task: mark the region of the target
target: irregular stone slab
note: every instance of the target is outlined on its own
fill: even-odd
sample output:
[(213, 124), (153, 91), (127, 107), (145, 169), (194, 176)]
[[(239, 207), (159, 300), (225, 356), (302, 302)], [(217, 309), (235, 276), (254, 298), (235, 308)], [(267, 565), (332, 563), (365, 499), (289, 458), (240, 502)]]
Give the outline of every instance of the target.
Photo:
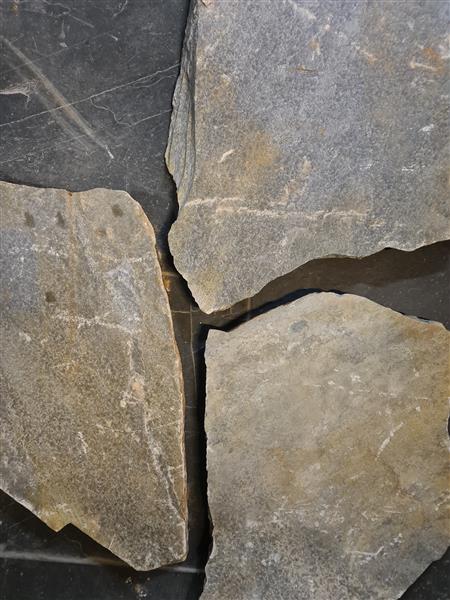
[(134, 567), (142, 571), (184, 559), (186, 552), (186, 492), (183, 427), (184, 413), (181, 368), (173, 332), (169, 306), (156, 253), (153, 230), (139, 205), (125, 192), (98, 189), (74, 194), (63, 190), (36, 188), (0, 183), (1, 232), (1, 370), (0, 399), (1, 456), (0, 487), (57, 531), (70, 522)]
[(170, 245), (177, 268), (187, 280), (197, 302), (205, 312), (221, 309), (256, 293), (271, 280), (314, 258), (336, 255), (362, 257), (388, 247), (409, 250), (450, 237), (450, 207), (447, 175), (448, 113), (447, 67), (450, 56), (446, 26), (447, 6), (441, 1), (375, 2), (364, 0), (287, 0), (248, 2), (237, 0), (194, 1), (187, 32), (181, 73), (176, 89), (167, 162), (178, 187), (179, 216), (170, 233)]
[(274, 600), (287, 599), (392, 600), (398, 598), (432, 561), (442, 556), (450, 541), (450, 521), (444, 505), (448, 499), (447, 399), (449, 382), (448, 364), (450, 335), (441, 325), (409, 318), (358, 296), (316, 293), (257, 317), (229, 333), (211, 331), (207, 343), (207, 419), (209, 501), (214, 530), (214, 549), (207, 566), (207, 584), (201, 600)]

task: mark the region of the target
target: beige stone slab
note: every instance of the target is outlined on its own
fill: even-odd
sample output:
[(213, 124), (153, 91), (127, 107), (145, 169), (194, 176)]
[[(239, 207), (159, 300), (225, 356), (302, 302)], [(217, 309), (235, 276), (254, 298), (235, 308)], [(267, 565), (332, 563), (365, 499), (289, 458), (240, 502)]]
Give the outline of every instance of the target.
[(170, 136), (166, 158), (178, 189), (179, 213), (168, 238), (176, 267), (184, 277), (201, 309), (210, 312), (228, 307), (259, 292), (267, 283), (314, 259), (330, 256), (364, 257), (388, 247), (409, 251), (450, 237), (450, 206), (448, 180), (449, 132), (448, 106), (449, 50), (447, 3), (442, 1), (302, 0), (192, 0), (181, 69), (175, 93)]
[(1, 438), (0, 487), (57, 531), (70, 522), (135, 568), (144, 570), (183, 560), (186, 554), (187, 519), (184, 444), (184, 408), (181, 367), (174, 337), (168, 300), (163, 286), (153, 230), (139, 205), (125, 192), (98, 189), (74, 194), (63, 190), (36, 188), (0, 183), (1, 239), (1, 262), (0, 319), (1, 336), (0, 431)]
[(447, 431), (449, 376), (449, 333), (442, 325), (404, 316), (360, 297), (324, 293), (312, 294), (259, 316), (229, 332), (210, 332), (206, 350), (207, 388), (208, 491), (215, 545), (207, 566), (207, 581), (202, 600), (389, 600), (398, 599), (432, 561), (441, 557), (450, 541), (448, 436)]

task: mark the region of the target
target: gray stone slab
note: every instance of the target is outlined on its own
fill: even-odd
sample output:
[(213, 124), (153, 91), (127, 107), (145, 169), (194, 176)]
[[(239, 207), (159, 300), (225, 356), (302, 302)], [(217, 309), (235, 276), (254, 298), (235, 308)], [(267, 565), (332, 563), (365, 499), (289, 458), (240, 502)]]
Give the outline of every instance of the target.
[(213, 330), (208, 336), (206, 352), (207, 374), (207, 418), (209, 504), (213, 523), (214, 547), (207, 566), (207, 584), (201, 600), (318, 600), (391, 600), (399, 598), (432, 561), (441, 557), (450, 542), (447, 433), (450, 333), (440, 324), (410, 318), (355, 295), (313, 294), (259, 316), (228, 333)]
[(74, 194), (63, 190), (33, 188), (1, 182), (0, 186), (1, 234), (0, 272), (1, 330), (0, 432), (1, 438), (0, 487), (57, 531), (70, 522), (134, 567), (143, 571), (185, 558), (187, 529), (184, 442), (184, 406), (181, 368), (167, 298), (156, 253), (153, 229), (138, 204), (125, 192), (98, 189)]
[(206, 312), (221, 309), (256, 293), (270, 281), (315, 258), (336, 255), (362, 257), (388, 247), (409, 250), (450, 237), (450, 206), (447, 171), (448, 159), (448, 61), (450, 54), (447, 32), (448, 4), (439, 0), (386, 2), (362, 0), (261, 0), (255, 3), (238, 0), (194, 0), (188, 25), (182, 67), (175, 94), (170, 139), (165, 158), (178, 186), (179, 216), (169, 236), (176, 267), (182, 273), (201, 308)]

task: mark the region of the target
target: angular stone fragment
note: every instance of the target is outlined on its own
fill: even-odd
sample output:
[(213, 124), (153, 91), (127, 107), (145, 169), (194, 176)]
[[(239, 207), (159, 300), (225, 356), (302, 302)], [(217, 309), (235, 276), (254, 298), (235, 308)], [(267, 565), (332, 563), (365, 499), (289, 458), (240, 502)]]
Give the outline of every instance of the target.
[(186, 551), (186, 501), (183, 427), (184, 413), (181, 368), (173, 332), (169, 306), (156, 253), (153, 230), (139, 205), (125, 192), (100, 189), (74, 194), (63, 190), (36, 188), (0, 183), (1, 239), (1, 321), (0, 433), (1, 437), (0, 487), (57, 531), (70, 522), (134, 567), (145, 570), (184, 559)]
[(202, 600), (335, 600), (392, 600), (398, 598), (432, 561), (440, 557), (450, 542), (448, 498), (447, 400), (449, 381), (449, 333), (439, 324), (411, 319), (358, 296), (315, 293), (251, 320), (229, 333), (211, 331), (207, 343), (207, 418), (209, 500), (214, 530), (214, 550), (207, 566), (207, 583)]
[(334, 255), (362, 257), (388, 247), (409, 250), (450, 237), (450, 208), (448, 182), (448, 70), (447, 3), (439, 1), (375, 2), (364, 0), (288, 0), (245, 2), (238, 0), (193, 1), (180, 76), (176, 89), (167, 161), (178, 187), (180, 214), (169, 236), (176, 267), (184, 275), (200, 307), (207, 312), (224, 308), (257, 292), (270, 281), (315, 258)]

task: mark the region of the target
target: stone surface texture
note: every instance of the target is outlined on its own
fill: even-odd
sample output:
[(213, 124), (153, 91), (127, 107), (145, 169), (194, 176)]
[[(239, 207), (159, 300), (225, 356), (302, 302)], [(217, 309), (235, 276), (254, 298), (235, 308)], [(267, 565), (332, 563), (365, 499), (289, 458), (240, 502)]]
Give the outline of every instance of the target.
[(186, 553), (186, 502), (184, 444), (184, 406), (181, 371), (166, 294), (157, 257), (153, 230), (139, 205), (125, 192), (97, 189), (76, 194), (61, 190), (36, 188), (0, 183), (1, 236), (1, 422), (0, 487), (57, 531), (70, 522), (140, 571), (183, 560)]
[(211, 331), (207, 341), (207, 417), (209, 503), (214, 529), (214, 548), (207, 567), (207, 584), (201, 600), (318, 600), (391, 600), (399, 598), (432, 561), (441, 557), (450, 541), (448, 499), (447, 401), (449, 381), (449, 332), (441, 325), (407, 317), (357, 296), (321, 293), (308, 296), (259, 316), (229, 332)]
[(178, 188), (179, 214), (169, 239), (176, 266), (186, 279), (200, 307), (207, 312), (223, 308), (254, 294), (270, 281), (315, 258), (336, 255), (363, 257), (387, 247), (409, 250), (450, 237), (450, 208), (447, 169), (448, 157), (448, 75), (449, 43), (447, 34), (448, 6), (442, 1), (375, 2), (364, 0), (289, 0), (246, 2), (239, 0), (194, 0), (188, 24), (181, 72), (175, 92), (170, 138), (166, 158)]

